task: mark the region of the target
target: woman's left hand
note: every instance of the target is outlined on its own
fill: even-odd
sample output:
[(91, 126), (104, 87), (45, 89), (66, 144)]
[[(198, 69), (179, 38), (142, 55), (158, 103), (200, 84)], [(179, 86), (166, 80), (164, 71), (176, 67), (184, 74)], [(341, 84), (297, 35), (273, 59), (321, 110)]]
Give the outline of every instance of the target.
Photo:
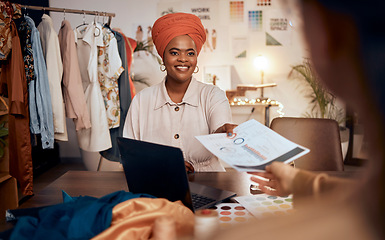
[(233, 129), (239, 125), (233, 124), (225, 123), (227, 124), (225, 124), (217, 129), (214, 133), (227, 133), (227, 136), (231, 136), (233, 133)]

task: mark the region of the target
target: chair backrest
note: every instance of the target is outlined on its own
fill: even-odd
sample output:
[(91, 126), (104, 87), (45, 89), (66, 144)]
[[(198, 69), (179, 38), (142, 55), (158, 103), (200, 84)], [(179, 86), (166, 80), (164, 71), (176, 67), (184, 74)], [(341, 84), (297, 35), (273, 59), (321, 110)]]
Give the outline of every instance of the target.
[(294, 164), (296, 167), (307, 170), (318, 171), (343, 171), (344, 169), (339, 128), (337, 121), (331, 119), (309, 118), (298, 118), (284, 117), (282, 118), (276, 118), (272, 120), (270, 128), (286, 138), (298, 144), (310, 149), (309, 153), (297, 159)]

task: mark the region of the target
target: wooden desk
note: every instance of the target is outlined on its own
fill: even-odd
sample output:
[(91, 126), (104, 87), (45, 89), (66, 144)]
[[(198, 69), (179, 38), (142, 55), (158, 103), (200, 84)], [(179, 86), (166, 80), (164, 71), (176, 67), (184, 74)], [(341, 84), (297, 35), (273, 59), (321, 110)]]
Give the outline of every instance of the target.
[[(110, 193), (121, 190), (128, 191), (127, 185), (123, 171), (106, 172), (86, 171), (68, 171), (34, 196), (19, 207), (22, 208), (26, 208), (43, 206), (55, 204), (62, 202), (62, 195), (61, 190), (63, 190), (71, 196), (77, 196), (84, 195), (96, 197), (101, 197)], [(250, 175), (244, 172), (239, 172), (234, 170), (230, 170), (227, 172), (202, 172), (191, 174), (189, 174), (189, 181), (203, 184), (225, 190), (235, 192), (238, 196), (251, 195), (250, 190)], [(346, 172), (327, 172), (330, 176), (352, 177), (354, 174)]]
[[(36, 207), (55, 204), (62, 202), (62, 197), (61, 190), (63, 190), (71, 196), (86, 195), (96, 197), (101, 197), (105, 195), (116, 191), (123, 190), (128, 191), (126, 182), (124, 172), (105, 172), (83, 171), (68, 171), (34, 196), (19, 207), (24, 208)], [(189, 175), (189, 180), (195, 182), (234, 192), (238, 195), (250, 195), (249, 187), (250, 185), (250, 176), (246, 173), (231, 171), (232, 172), (208, 173), (195, 173)]]
[[(61, 191), (63, 190), (71, 196), (77, 196), (84, 195), (96, 197), (101, 197), (110, 193), (121, 190), (128, 190), (125, 178), (124, 173), (119, 171), (111, 172), (79, 171), (68, 171), (34, 196), (19, 207), (22, 208), (27, 208), (45, 206), (55, 204), (62, 203), (62, 195)], [(227, 171), (229, 172), (207, 173), (199, 173), (189, 174), (189, 180), (195, 182), (237, 193), (238, 196), (251, 195), (250, 190), (250, 175), (244, 172), (238, 172), (234, 170)], [(0, 232), (12, 227), (12, 225), (4, 222), (0, 222)], [(331, 172), (333, 176), (352, 176), (350, 173), (344, 172)]]

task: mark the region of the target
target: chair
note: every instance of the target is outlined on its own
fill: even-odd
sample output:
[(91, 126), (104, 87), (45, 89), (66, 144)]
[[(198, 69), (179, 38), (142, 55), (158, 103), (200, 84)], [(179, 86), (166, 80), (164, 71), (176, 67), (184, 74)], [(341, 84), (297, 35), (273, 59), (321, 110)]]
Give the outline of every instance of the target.
[(282, 118), (276, 118), (272, 120), (270, 128), (284, 137), (298, 144), (310, 149), (309, 153), (295, 160), (294, 163), (295, 167), (307, 170), (316, 171), (343, 171), (344, 169), (339, 128), (337, 121), (331, 119), (309, 118), (298, 118), (284, 117)]

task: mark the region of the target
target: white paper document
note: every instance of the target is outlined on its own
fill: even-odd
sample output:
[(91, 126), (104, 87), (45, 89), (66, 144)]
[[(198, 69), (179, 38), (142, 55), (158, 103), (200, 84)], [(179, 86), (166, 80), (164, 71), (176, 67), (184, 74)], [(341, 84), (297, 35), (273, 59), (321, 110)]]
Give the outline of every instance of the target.
[(224, 133), (199, 136), (195, 136), (207, 149), (220, 159), (224, 161), (234, 168), (239, 171), (264, 171), (266, 166), (270, 164), (274, 161), (288, 163), (308, 153), (309, 149), (306, 148), (288, 140), (264, 125), (253, 119), (238, 125), (234, 130), (232, 136), (228, 136)]

